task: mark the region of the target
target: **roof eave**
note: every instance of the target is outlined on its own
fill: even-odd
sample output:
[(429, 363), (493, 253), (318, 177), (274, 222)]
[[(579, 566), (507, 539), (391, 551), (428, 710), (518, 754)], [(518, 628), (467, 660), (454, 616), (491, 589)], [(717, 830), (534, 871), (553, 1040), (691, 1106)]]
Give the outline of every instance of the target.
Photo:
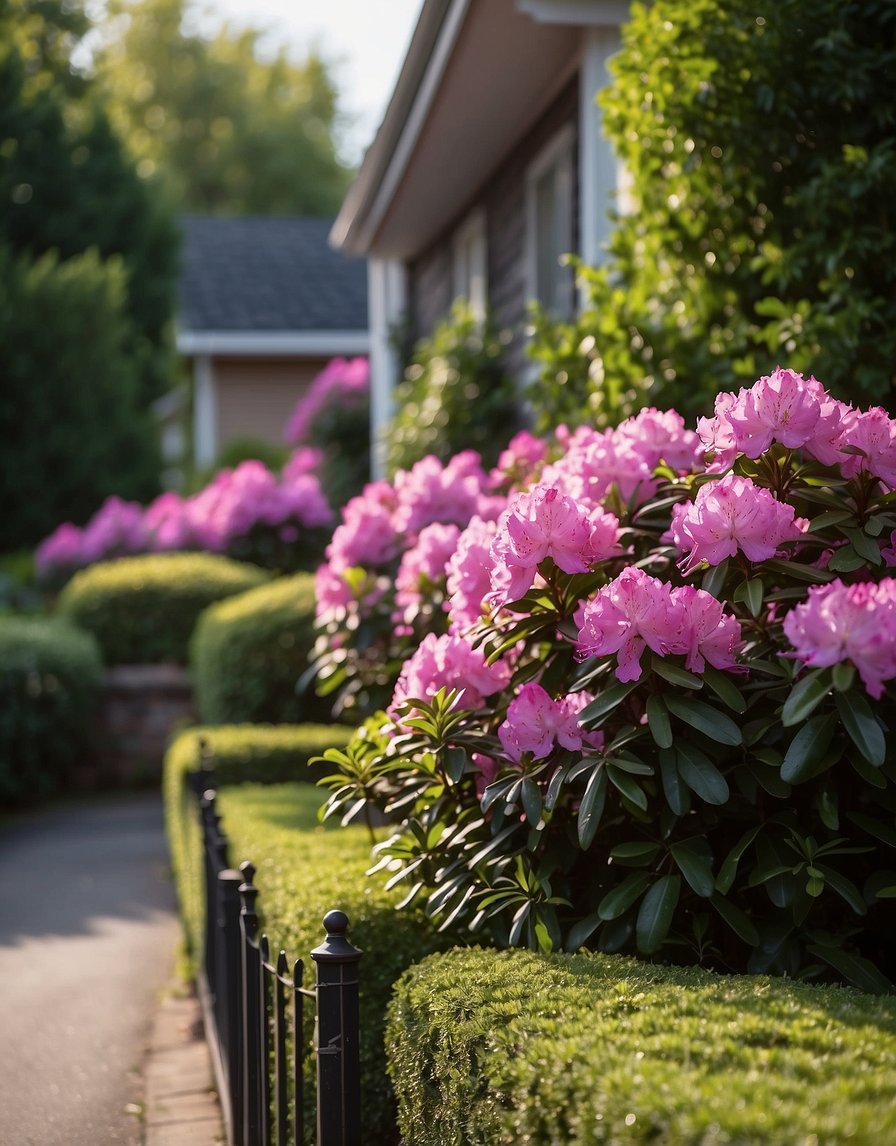
[(370, 336), (368, 330), (284, 331), (262, 332), (258, 331), (178, 330), (176, 337), (177, 352), (185, 357), (204, 356), (264, 357), (299, 356), (331, 356), (351, 354), (368, 354), (370, 347)]

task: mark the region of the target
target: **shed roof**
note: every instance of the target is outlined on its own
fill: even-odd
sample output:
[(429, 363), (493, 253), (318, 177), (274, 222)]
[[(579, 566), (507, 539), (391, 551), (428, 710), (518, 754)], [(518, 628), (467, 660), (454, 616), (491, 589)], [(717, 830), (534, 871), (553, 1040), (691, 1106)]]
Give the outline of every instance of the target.
[(186, 216), (182, 219), (183, 235), (179, 289), (179, 329), (183, 333), (224, 332), (286, 334), (367, 330), (367, 283), (366, 264), (329, 247), (328, 236), (333, 220), (329, 218), (219, 217)]

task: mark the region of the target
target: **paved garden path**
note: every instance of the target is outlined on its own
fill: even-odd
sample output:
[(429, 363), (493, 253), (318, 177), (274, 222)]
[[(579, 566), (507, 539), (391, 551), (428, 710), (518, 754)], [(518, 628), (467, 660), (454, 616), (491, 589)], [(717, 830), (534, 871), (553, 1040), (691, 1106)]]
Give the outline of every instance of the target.
[(178, 931), (173, 890), (169, 881), (160, 797), (153, 795), (129, 795), (51, 809), (6, 823), (0, 830), (0, 1145), (5, 1146), (136, 1146), (143, 1141), (141, 1070), (161, 988), (170, 982)]

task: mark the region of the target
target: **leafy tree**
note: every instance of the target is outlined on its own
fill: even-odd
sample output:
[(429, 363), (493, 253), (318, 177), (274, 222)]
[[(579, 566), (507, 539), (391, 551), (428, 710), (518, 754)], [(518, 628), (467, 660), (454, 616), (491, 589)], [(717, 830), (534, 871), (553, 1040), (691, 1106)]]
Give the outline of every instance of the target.
[[(840, 397), (863, 403), (884, 400), (893, 387), (896, 356), (896, 246), (893, 218), (896, 178), (896, 8), (884, 0), (658, 0), (650, 6), (636, 5), (613, 66), (614, 82), (602, 96), (608, 133), (632, 177), (632, 210), (618, 219), (606, 267), (580, 271), (589, 301), (577, 323), (560, 327), (539, 315), (534, 353), (542, 368), (537, 397), (546, 424), (585, 418), (612, 422), (646, 402), (702, 413), (717, 391), (750, 383), (780, 362), (817, 375)], [(545, 379), (566, 385), (545, 388)]]
[(338, 122), (336, 93), (324, 62), (312, 52), (301, 66), (291, 63), (282, 48), (270, 62), (262, 57), (258, 30), (235, 32), (225, 27), (211, 39), (189, 29), (190, 0), (119, 0), (113, 6), (96, 66), (117, 124), (144, 172), (162, 171), (169, 177), (186, 209), (209, 213), (263, 213), (324, 214), (336, 210), (347, 186), (348, 173), (336, 156), (333, 134)]
[(173, 312), (178, 237), (173, 212), (157, 183), (140, 178), (95, 97), (92, 86), (64, 61), (87, 26), (74, 7), (55, 0), (27, 0), (19, 5), (0, 0), (0, 199), (6, 206), (0, 217), (0, 242), (34, 259), (55, 250), (63, 260), (95, 246), (102, 258), (121, 256), (126, 274), (123, 306), (130, 324), (125, 343), (138, 375), (141, 398), (147, 401), (161, 394), (170, 382), (172, 361), (167, 332)]
[(107, 495), (114, 493), (126, 498), (144, 498), (155, 488), (159, 462), (146, 411), (139, 402), (137, 377), (130, 355), (131, 328), (127, 315), (127, 273), (122, 259), (101, 260), (95, 250), (61, 261), (54, 251), (33, 262), (0, 246), (0, 360), (4, 384), (0, 390), (0, 490), (4, 491), (0, 551), (37, 541), (65, 519), (84, 521)]

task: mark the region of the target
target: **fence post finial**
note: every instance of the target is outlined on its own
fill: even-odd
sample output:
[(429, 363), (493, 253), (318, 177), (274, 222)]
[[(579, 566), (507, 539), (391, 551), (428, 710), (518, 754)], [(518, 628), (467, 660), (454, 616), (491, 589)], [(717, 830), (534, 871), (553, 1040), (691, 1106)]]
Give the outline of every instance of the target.
[(327, 939), (310, 953), (317, 966), (318, 1023), (316, 1048), (318, 1075), (318, 1146), (360, 1146), (360, 1097), (358, 963), (363, 954), (346, 939), (349, 921), (344, 912), (334, 909), (323, 918)]

